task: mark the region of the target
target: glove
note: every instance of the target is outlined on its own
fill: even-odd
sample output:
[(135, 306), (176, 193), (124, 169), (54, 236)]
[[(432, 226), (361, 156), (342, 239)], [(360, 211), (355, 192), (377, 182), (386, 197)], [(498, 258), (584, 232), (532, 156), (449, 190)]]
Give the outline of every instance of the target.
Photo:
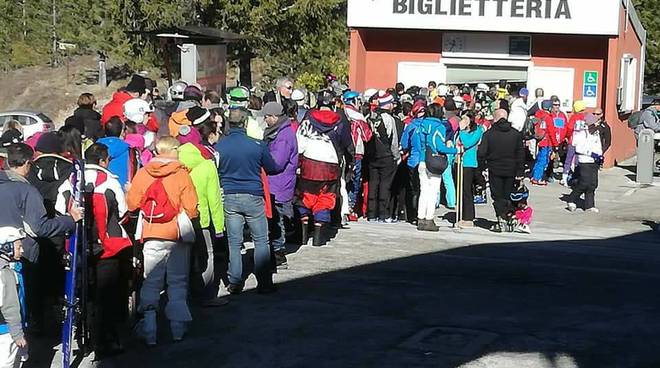
[(596, 153), (592, 153), (591, 156), (592, 159), (594, 159), (595, 163), (600, 164), (604, 163), (603, 162), (603, 156)]

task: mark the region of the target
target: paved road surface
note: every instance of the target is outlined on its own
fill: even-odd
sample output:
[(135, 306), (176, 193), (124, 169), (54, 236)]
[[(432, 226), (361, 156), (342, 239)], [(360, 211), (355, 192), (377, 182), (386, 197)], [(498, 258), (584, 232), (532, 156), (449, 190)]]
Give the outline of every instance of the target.
[[(556, 185), (533, 189), (531, 202), (537, 213), (532, 235), (492, 234), (482, 228), (453, 232), (444, 221), (441, 233), (419, 233), (408, 224), (386, 225), (360, 223), (340, 232), (330, 245), (319, 248), (304, 246), (290, 257), (290, 269), (275, 275), (280, 292), (265, 297), (250, 291), (235, 297), (227, 307), (194, 311), (195, 320), (186, 341), (173, 345), (165, 332), (158, 347), (150, 350), (133, 341), (127, 354), (98, 367), (382, 367), (520, 367), (549, 368), (660, 367), (660, 235), (644, 222), (660, 220), (660, 187), (636, 188), (622, 168), (603, 172), (597, 202), (602, 214), (568, 213), (559, 199), (566, 190)], [(49, 354), (37, 353), (32, 366), (46, 366), (54, 351)], [(478, 218), (492, 218), (492, 206), (479, 206)], [(52, 367), (60, 365), (58, 353)], [(81, 367), (92, 366), (85, 360)]]

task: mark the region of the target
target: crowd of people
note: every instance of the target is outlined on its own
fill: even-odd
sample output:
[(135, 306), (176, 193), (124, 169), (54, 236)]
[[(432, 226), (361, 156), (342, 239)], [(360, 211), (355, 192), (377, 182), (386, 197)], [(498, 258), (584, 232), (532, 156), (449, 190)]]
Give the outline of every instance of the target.
[[(128, 85), (116, 92), (99, 114), (94, 96), (85, 92), (78, 99), (79, 107), (57, 132), (48, 132), (23, 139), (20, 123), (6, 122), (0, 141), (2, 148), (0, 178), (0, 202), (7, 206), (0, 213), (0, 283), (2, 294), (0, 337), (3, 363), (19, 359), (27, 344), (22, 330), (28, 320), (30, 333), (40, 333), (58, 326), (57, 306), (64, 289), (62, 259), (67, 237), (77, 222), (84, 220), (90, 252), (93, 348), (99, 358), (123, 351), (120, 328), (128, 318), (127, 303), (130, 292), (138, 293), (140, 319), (136, 330), (148, 346), (156, 345), (160, 298), (164, 290), (168, 298), (164, 309), (174, 341), (183, 340), (192, 317), (189, 302), (210, 308), (228, 303), (226, 298), (218, 298), (220, 286), (233, 295), (242, 293), (247, 276), (243, 266), (246, 239), (254, 244), (254, 273), (259, 294), (274, 293), (273, 273), (288, 267), (287, 244), (322, 246), (329, 241), (329, 229), (340, 229), (362, 218), (369, 222), (388, 224), (407, 221), (421, 231), (439, 232), (435, 211), (442, 206), (461, 214), (452, 221), (460, 228), (474, 227), (476, 205), (487, 203), (489, 190), (496, 216), (490, 231), (530, 233), (533, 213), (525, 180), (542, 187), (555, 180), (573, 188), (566, 209), (575, 211), (582, 195), (585, 210), (594, 212), (599, 169), (612, 138), (601, 108), (588, 111), (583, 101), (576, 101), (569, 117), (557, 96), (546, 97), (540, 88), (532, 101), (526, 88), (515, 89), (503, 82), (490, 87), (484, 84), (459, 86), (429, 83), (427, 87), (405, 87), (400, 83), (388, 90), (352, 91), (329, 76), (327, 87), (316, 93), (296, 88), (292, 79), (280, 78), (273, 89), (261, 97), (246, 87), (231, 88), (225, 96), (182, 81), (173, 82), (166, 97), (157, 95), (154, 81), (135, 74)], [(75, 160), (84, 162), (85, 203), (81, 206), (73, 200), (70, 178)], [(21, 264), (25, 281), (25, 295), (14, 289), (11, 265)]]

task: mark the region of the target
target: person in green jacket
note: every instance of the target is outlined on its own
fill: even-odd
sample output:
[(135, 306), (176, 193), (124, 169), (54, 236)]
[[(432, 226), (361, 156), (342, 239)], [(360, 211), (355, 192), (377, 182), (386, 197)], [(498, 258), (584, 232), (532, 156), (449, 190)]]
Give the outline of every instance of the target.
[(199, 252), (199, 265), (198, 270), (202, 270), (201, 277), (203, 284), (203, 293), (204, 305), (211, 306), (226, 304), (226, 300), (216, 299), (220, 281), (219, 277), (215, 277), (214, 258), (214, 244), (216, 239), (222, 238), (225, 227), (224, 212), (220, 183), (216, 167), (213, 160), (213, 155), (201, 145), (193, 143), (186, 143), (179, 147), (178, 152), (180, 161), (190, 170), (190, 174), (198, 196), (199, 224), (200, 231), (198, 232), (197, 241)]

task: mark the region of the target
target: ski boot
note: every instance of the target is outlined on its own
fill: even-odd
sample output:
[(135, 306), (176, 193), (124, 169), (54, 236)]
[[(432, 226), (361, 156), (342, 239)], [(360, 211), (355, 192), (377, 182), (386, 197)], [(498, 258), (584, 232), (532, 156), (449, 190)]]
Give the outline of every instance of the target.
[(319, 247), (323, 245), (322, 242), (322, 226), (324, 225), (318, 223), (314, 225), (313, 241), (312, 245), (316, 247)]
[(309, 239), (309, 225), (308, 218), (304, 218), (301, 220), (302, 228), (302, 245), (306, 245), (308, 243)]

